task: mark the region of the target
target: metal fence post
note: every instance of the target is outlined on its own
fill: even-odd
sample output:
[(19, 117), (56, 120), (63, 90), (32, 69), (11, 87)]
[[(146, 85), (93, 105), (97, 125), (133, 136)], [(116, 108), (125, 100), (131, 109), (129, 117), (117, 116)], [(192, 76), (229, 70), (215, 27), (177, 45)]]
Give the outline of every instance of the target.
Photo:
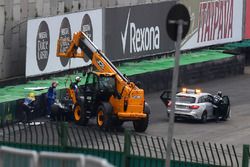
[(64, 150), (68, 145), (68, 123), (66, 122), (61, 122), (60, 125), (61, 134), (59, 134), (60, 136), (61, 145), (63, 148)]
[(123, 167), (129, 167), (129, 163), (131, 144), (131, 136), (130, 131), (126, 130), (125, 131), (124, 147), (123, 160)]
[(249, 145), (243, 145), (243, 154), (242, 163), (242, 167), (248, 167), (249, 165)]

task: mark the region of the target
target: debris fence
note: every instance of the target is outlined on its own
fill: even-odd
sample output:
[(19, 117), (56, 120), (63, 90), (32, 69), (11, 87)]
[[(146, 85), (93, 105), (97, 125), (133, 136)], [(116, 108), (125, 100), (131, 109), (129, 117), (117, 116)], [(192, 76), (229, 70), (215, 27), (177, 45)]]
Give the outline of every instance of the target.
[[(107, 159), (112, 164), (116, 166), (147, 167), (161, 167), (165, 166), (166, 152), (166, 139), (162, 137), (147, 136), (128, 131), (122, 132), (114, 131), (103, 131), (97, 128), (91, 127), (80, 126), (66, 122), (37, 122), (27, 123), (1, 122), (0, 135), (0, 144), (17, 148), (30, 149), (37, 151), (64, 152), (65, 153), (78, 153), (100, 157)], [(238, 153), (233, 145), (227, 145), (212, 143), (208, 143), (196, 141), (190, 141), (177, 139), (173, 139), (171, 159), (171, 167), (193, 167), (239, 167), (241, 164), (241, 153)], [(246, 164), (249, 157), (249, 146), (248, 149), (248, 156), (243, 156), (242, 165)], [(243, 146), (246, 153), (247, 151), (247, 146)]]

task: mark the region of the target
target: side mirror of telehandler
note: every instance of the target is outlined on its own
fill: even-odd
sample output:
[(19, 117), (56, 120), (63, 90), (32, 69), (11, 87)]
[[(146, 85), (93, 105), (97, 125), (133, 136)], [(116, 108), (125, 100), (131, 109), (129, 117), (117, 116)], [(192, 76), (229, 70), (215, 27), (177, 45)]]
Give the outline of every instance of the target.
[(118, 98), (119, 99), (123, 98), (122, 97), (120, 93), (116, 90), (114, 92), (114, 96)]
[(142, 83), (140, 81), (136, 81), (136, 85), (139, 89), (140, 88), (142, 87)]

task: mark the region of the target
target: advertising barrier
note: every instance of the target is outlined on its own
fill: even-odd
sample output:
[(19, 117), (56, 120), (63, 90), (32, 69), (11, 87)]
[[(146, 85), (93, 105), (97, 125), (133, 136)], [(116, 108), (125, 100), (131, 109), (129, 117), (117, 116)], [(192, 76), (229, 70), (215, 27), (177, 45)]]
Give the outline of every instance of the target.
[(207, 46), (220, 44), (239, 41), (242, 40), (242, 29), (243, 21), (242, 23), (243, 15), (243, 0), (196, 0), (198, 1), (190, 0), (181, 0), (180, 2), (187, 6), (189, 10), (191, 17), (191, 25), (190, 30), (187, 36), (182, 43), (182, 50), (197, 48)]
[(246, 9), (245, 24), (245, 39), (250, 39), (250, 18), (249, 20), (250, 16), (250, 0), (246, 0)]
[[(73, 37), (73, 33), (77, 31), (84, 31), (97, 46), (101, 49), (103, 48), (102, 45), (102, 11), (101, 9), (95, 10), (64, 15), (28, 20), (27, 38), (26, 65), (26, 77), (37, 76), (70, 69), (85, 66), (90, 63), (88, 59), (72, 59), (56, 57), (57, 41), (60, 37), (61, 38), (69, 40)], [(64, 42), (65, 49), (69, 46), (69, 42)]]
[(108, 57), (112, 60), (130, 59), (135, 58), (141, 57), (149, 55), (169, 52), (174, 50), (174, 42), (170, 40), (167, 34), (166, 29), (166, 18), (168, 13), (170, 9), (176, 2), (171, 1), (159, 3), (116, 8), (109, 8), (105, 9), (105, 51)]

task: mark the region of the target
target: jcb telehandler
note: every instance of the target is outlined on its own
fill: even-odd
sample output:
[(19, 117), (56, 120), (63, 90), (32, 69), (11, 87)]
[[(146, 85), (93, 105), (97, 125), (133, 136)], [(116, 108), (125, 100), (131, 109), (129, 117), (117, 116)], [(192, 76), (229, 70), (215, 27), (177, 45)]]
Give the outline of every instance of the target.
[[(74, 33), (72, 40), (60, 38), (57, 45), (57, 56), (69, 58), (84, 58), (86, 55), (91, 61), (96, 70), (88, 73), (85, 84), (83, 87), (83, 96), (76, 97), (74, 90), (69, 87), (67, 91), (73, 103), (73, 113), (75, 122), (82, 125), (86, 125), (91, 117), (97, 117), (97, 125), (103, 129), (107, 129), (113, 126), (121, 126), (124, 121), (133, 121), (135, 131), (139, 132), (143, 132), (147, 129), (149, 120), (150, 109), (144, 98), (144, 90), (137, 87), (134, 83), (129, 81), (111, 62), (94, 44), (85, 33), (81, 31)], [(64, 48), (68, 45), (68, 48)]]

